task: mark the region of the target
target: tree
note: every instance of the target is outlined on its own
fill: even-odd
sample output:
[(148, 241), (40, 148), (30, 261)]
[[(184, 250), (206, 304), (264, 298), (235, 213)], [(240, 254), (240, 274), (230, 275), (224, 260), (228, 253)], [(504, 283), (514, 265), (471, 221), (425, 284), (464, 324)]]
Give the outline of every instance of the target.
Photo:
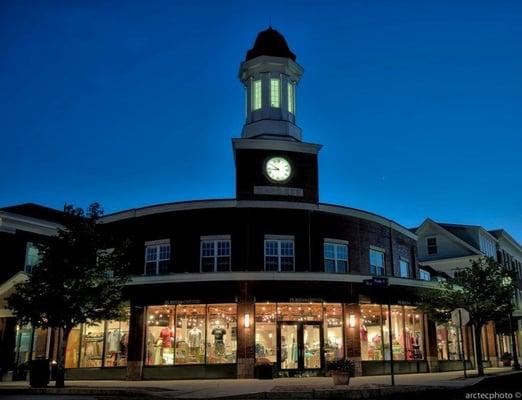
[(100, 229), (99, 219), (104, 213), (99, 203), (92, 203), (85, 212), (81, 209), (68, 205), (64, 209), (65, 220), (61, 229), (45, 243), (38, 246), (41, 256), (39, 264), (35, 266), (27, 281), (17, 285), (15, 292), (8, 299), (8, 307), (12, 309), (20, 325), (30, 323), (34, 327), (59, 329), (61, 333), (61, 340), (58, 353), (56, 387), (64, 387), (64, 380), (66, 347), (69, 334), (74, 327), (81, 323), (92, 324), (108, 319), (122, 319), (127, 312), (123, 295), (123, 287), (128, 279), (127, 241), (116, 242)]
[(513, 273), (500, 265), (491, 258), (483, 257), (477, 260), (470, 260), (470, 266), (457, 270), (454, 279), (449, 282), (442, 282), (438, 288), (427, 292), (422, 296), (423, 310), (433, 319), (440, 321), (446, 321), (450, 319), (451, 311), (457, 308), (464, 308), (469, 312), (470, 324), (474, 328), (475, 344), (475, 357), (479, 376), (485, 375), (482, 359), (481, 328), (490, 321), (495, 321), (507, 316), (512, 310), (511, 298), (514, 292), (515, 282)]

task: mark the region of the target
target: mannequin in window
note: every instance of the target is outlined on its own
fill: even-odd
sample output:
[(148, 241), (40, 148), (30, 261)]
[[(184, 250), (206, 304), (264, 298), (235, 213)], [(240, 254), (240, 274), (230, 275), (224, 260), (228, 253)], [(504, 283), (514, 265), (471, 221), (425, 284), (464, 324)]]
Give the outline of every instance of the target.
[(224, 335), (226, 335), (226, 330), (220, 325), (215, 325), (217, 326), (213, 329), (211, 334), (214, 336), (215, 355), (218, 356), (224, 356), (225, 354)]
[(164, 327), (160, 332), (160, 337), (162, 341), (162, 347), (164, 348), (168, 348), (172, 347), (173, 332), (167, 327)]
[(201, 341), (202, 335), (202, 331), (196, 326), (195, 326), (188, 332), (188, 336), (189, 350), (191, 355), (197, 355), (199, 352)]

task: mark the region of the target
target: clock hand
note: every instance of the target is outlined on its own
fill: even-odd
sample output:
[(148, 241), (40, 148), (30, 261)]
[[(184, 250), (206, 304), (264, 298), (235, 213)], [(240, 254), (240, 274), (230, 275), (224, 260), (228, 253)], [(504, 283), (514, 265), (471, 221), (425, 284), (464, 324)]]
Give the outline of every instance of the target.
[(278, 168), (274, 165), (273, 164), (269, 164), (268, 166), (273, 168), (277, 170), (279, 170), (279, 168)]

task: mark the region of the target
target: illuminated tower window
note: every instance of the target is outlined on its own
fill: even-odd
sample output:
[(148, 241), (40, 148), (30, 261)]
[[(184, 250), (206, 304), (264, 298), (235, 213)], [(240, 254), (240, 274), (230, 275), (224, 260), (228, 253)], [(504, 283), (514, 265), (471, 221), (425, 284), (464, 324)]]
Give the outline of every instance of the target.
[(280, 106), (280, 80), (276, 78), (274, 80), (274, 78), (270, 80), (271, 86), (271, 107), (279, 108)]
[(288, 111), (293, 114), (295, 114), (295, 85), (296, 84), (288, 82)]
[(252, 109), (255, 110), (261, 109), (262, 105), (261, 84), (261, 80), (255, 80), (254, 82), (253, 80), (252, 101)]

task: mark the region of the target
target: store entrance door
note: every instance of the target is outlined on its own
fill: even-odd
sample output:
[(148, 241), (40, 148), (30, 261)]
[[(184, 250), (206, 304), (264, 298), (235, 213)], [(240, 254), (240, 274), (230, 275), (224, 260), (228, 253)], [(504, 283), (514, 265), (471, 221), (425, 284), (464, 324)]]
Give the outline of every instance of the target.
[(277, 358), (278, 366), (280, 371), (291, 371), (295, 372), (300, 371), (320, 370), (324, 367), (323, 340), (323, 330), (321, 322), (279, 322), (277, 333)]

